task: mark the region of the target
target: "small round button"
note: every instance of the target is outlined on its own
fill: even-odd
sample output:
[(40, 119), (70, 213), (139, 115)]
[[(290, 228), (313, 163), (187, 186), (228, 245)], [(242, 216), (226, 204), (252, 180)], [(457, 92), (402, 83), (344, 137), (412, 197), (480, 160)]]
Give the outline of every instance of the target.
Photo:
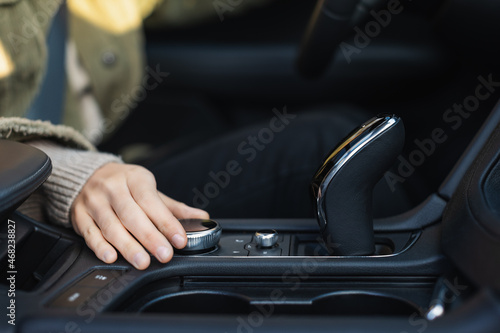
[(189, 254), (209, 252), (214, 249), (220, 240), (222, 229), (220, 225), (215, 221), (207, 219), (181, 219), (179, 221), (186, 231), (187, 237), (187, 245), (182, 249), (177, 252)]
[(255, 233), (254, 238), (255, 242), (256, 242), (258, 247), (263, 248), (268, 248), (272, 247), (276, 245), (278, 240), (278, 234), (276, 230), (272, 229), (268, 229), (266, 230), (260, 230)]
[(113, 65), (116, 61), (116, 56), (114, 52), (108, 50), (102, 53), (101, 58), (102, 62), (107, 66), (109, 66)]

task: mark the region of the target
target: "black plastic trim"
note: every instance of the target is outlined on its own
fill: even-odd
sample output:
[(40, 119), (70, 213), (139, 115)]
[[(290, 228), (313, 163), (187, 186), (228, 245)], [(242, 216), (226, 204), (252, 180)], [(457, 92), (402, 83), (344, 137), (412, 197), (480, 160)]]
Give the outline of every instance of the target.
[(5, 140), (0, 140), (0, 156), (2, 156), (0, 164), (0, 219), (4, 218), (16, 208), (44, 182), (50, 174), (52, 169), (51, 162), (48, 156), (41, 151), (28, 145), (13, 141)]

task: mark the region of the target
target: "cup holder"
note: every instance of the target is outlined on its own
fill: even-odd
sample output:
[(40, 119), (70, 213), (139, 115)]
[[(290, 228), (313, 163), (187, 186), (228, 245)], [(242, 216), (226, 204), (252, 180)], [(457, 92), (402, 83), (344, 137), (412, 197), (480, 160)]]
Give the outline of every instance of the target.
[(338, 316), (409, 316), (416, 313), (422, 314), (417, 305), (404, 299), (384, 294), (365, 292), (338, 292), (322, 295), (315, 298), (310, 302), (293, 302), (267, 303), (260, 300), (254, 304), (250, 298), (243, 295), (210, 291), (183, 292), (157, 298), (143, 305), (139, 311), (145, 313), (224, 314), (248, 314), (263, 308), (272, 309), (274, 315), (315, 315)]
[(421, 312), (416, 305), (404, 299), (377, 293), (357, 292), (341, 292), (318, 297), (314, 300), (310, 308), (312, 313), (320, 315), (336, 315), (347, 316), (351, 315), (362, 316), (408, 316), (415, 313), (420, 314)]
[(162, 297), (144, 305), (139, 312), (150, 313), (181, 313), (204, 314), (243, 314), (251, 312), (251, 308), (249, 300), (241, 296), (236, 295), (211, 292), (194, 292), (192, 293), (180, 293)]

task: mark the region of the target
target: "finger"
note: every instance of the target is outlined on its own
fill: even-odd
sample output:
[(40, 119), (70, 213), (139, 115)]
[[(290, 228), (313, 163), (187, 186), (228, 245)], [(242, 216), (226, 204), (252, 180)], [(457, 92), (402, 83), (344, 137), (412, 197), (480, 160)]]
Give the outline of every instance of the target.
[(181, 202), (175, 200), (171, 198), (160, 192), (158, 192), (163, 202), (176, 218), (181, 219), (195, 218), (202, 219), (210, 219), (209, 213), (205, 211), (197, 208), (191, 207)]
[(116, 251), (105, 239), (92, 218), (83, 208), (75, 206), (73, 213), (72, 221), (75, 231), (83, 237), (87, 245), (96, 255), (99, 259), (108, 264), (116, 261), (117, 257)]
[(178, 220), (169, 210), (161, 198), (156, 188), (153, 184), (145, 182), (141, 182), (136, 179), (131, 179), (129, 182), (129, 187), (131, 194), (135, 201), (146, 215), (153, 223), (163, 236), (164, 235), (172, 245), (179, 249), (184, 248), (187, 243), (187, 237), (184, 229)]
[(120, 221), (111, 207), (105, 204), (106, 200), (102, 200), (98, 209), (90, 210), (90, 215), (100, 229), (103, 237), (121, 253), (125, 259), (135, 267), (140, 270), (146, 269), (150, 263), (150, 256), (144, 249), (132, 236), (125, 228)]
[(151, 253), (161, 262), (164, 263), (168, 262), (173, 256), (173, 251), (172, 247), (165, 237), (153, 223), (137, 202), (133, 199), (131, 195), (127, 193), (126, 197), (122, 195), (111, 198), (111, 203), (118, 217), (125, 228)]

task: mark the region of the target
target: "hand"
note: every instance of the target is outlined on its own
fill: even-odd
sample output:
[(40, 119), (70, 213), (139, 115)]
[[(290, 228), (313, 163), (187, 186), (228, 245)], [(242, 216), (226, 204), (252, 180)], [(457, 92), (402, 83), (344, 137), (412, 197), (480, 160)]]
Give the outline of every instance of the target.
[(143, 167), (127, 164), (109, 163), (98, 169), (88, 180), (72, 205), (71, 218), (74, 229), (79, 235), (83, 236), (90, 249), (105, 263), (113, 263), (117, 258), (117, 250), (137, 269), (146, 269), (150, 263), (150, 257), (145, 248), (162, 263), (168, 262), (173, 256), (172, 244), (179, 249), (185, 247), (187, 240), (185, 230), (177, 219), (188, 218), (209, 218), (208, 213), (202, 210), (190, 207), (166, 196), (156, 189), (156, 182), (153, 174)]

